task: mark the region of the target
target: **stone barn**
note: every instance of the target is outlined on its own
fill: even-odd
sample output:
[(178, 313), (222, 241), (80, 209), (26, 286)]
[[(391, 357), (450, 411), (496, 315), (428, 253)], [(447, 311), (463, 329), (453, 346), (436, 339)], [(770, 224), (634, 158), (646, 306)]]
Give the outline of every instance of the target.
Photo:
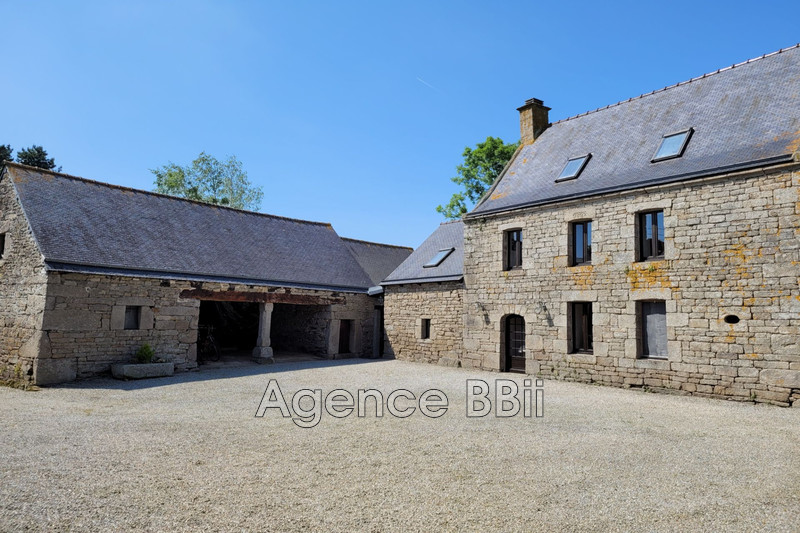
[(237, 210), (130, 189), (7, 162), (0, 175), (0, 377), (8, 380), (46, 385), (107, 372), (112, 363), (127, 362), (144, 343), (154, 347), (157, 356), (173, 360), (178, 370), (197, 366), (198, 331), (211, 330), (223, 354), (248, 354), (261, 361), (270, 361), (274, 352), (313, 354), (330, 358), (380, 355), (382, 298), (367, 293), (411, 253), (411, 249), (339, 238), (331, 225)]

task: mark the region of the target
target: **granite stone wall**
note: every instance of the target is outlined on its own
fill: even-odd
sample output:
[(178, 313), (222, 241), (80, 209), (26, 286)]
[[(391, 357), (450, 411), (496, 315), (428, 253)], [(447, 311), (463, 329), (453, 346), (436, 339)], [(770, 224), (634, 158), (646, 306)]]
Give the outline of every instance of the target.
[[(527, 371), (547, 377), (628, 387), (640, 387), (787, 405), (800, 399), (800, 173), (796, 166), (765, 172), (751, 172), (564, 203), (467, 220), (465, 226), (464, 350), (461, 358), (462, 366), (501, 370), (501, 322), (509, 314), (523, 315), (526, 325)], [(641, 324), (636, 312), (640, 301), (664, 300), (667, 309), (667, 359), (641, 358)], [(636, 213), (656, 209), (664, 211), (665, 253), (663, 260), (636, 262)], [(569, 302), (592, 302), (593, 327), (593, 353), (572, 353), (568, 313)], [(570, 221), (592, 220), (592, 265), (571, 267), (568, 263), (568, 238)], [(523, 230), (523, 268), (503, 272), (503, 231), (518, 228)], [(738, 324), (726, 323), (725, 317), (738, 317)]]
[(4, 243), (0, 265), (0, 380), (22, 385), (33, 381), (34, 361), (40, 349), (40, 345), (47, 342), (46, 336), (41, 336), (41, 325), (45, 304), (46, 275), (43, 258), (39, 251), (7, 175), (1, 174), (0, 179), (0, 235), (4, 236)]
[[(464, 335), (463, 324), (464, 306), (463, 302), (464, 286), (462, 282), (444, 282), (385, 286), (384, 313), (387, 355), (393, 355), (399, 359), (428, 362), (451, 366), (460, 365)], [(421, 338), (422, 319), (430, 319), (430, 336), (426, 339)]]
[[(371, 301), (367, 295), (235, 284), (208, 283), (72, 273), (50, 273), (47, 279), (42, 331), (48, 340), (47, 347), (39, 352), (35, 364), (35, 381), (40, 384), (55, 383), (107, 373), (113, 363), (130, 362), (138, 348), (146, 343), (155, 348), (156, 356), (175, 362), (177, 371), (197, 367), (196, 347), (200, 300), (180, 297), (181, 291), (200, 288), (213, 292), (229, 291), (316, 296), (333, 296), (343, 299), (343, 303), (325, 305), (321, 316), (326, 321), (329, 346), (338, 346), (338, 319), (354, 319), (353, 346), (357, 348), (352, 356), (370, 353), (372, 333)], [(125, 309), (128, 305), (141, 308), (139, 329), (125, 329)], [(318, 330), (305, 331), (308, 327), (320, 325), (318, 320), (305, 328), (300, 324), (296, 334), (322, 334)], [(324, 353), (332, 357), (340, 355), (328, 348)]]

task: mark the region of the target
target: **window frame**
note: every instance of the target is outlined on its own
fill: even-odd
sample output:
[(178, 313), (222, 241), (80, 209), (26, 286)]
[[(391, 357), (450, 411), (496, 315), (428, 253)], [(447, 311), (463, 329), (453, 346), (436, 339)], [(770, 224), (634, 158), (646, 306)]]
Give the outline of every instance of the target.
[(569, 325), (570, 353), (576, 353), (593, 354), (593, 315), (592, 302), (569, 302)]
[[(651, 163), (654, 163), (677, 158), (682, 157), (687, 147), (688, 143), (694, 132), (694, 128), (691, 127), (686, 129), (670, 133), (663, 135), (661, 141), (658, 146), (651, 159)], [(659, 157), (658, 154), (663, 146), (666, 139), (677, 136), (680, 135), (685, 135), (684, 139), (677, 153)]]
[[(577, 179), (583, 171), (588, 163), (592, 156), (591, 152), (587, 154), (575, 157), (569, 158), (565, 164), (555, 182), (556, 183)], [(571, 162), (575, 161), (583, 159), (582, 163), (580, 165), (574, 173), (566, 176), (563, 175), (565, 171)]]
[[(522, 255), (523, 241), (523, 233), (522, 228), (517, 228), (513, 229), (509, 229), (504, 231), (503, 235), (504, 249), (503, 270), (506, 271), (518, 270), (522, 269), (523, 261)], [(512, 255), (512, 245), (514, 242), (518, 243)], [(518, 238), (515, 242), (514, 235), (518, 233)]]
[[(663, 209), (655, 209), (653, 210), (643, 211), (636, 213), (637, 235), (636, 250), (637, 262), (641, 262), (655, 260), (662, 260), (665, 258), (666, 248), (665, 214)], [(658, 251), (658, 214), (660, 213), (663, 226), (662, 231), (664, 235), (663, 247), (661, 254), (653, 253), (653, 250)], [(653, 215), (653, 223), (651, 227), (652, 236), (648, 239), (646, 236), (646, 216)], [(647, 256), (644, 251), (644, 244), (649, 241), (651, 253)]]
[[(445, 248), (438, 250), (434, 256), (426, 263), (423, 266), (423, 268), (434, 268), (440, 265), (451, 255), (455, 248), (451, 247), (449, 248)], [(440, 255), (442, 256), (438, 260), (434, 262)]]
[(4, 259), (6, 254), (6, 250), (7, 242), (6, 234), (7, 233), (4, 232), (0, 233), (0, 260)]
[[(125, 306), (125, 310), (123, 324), (123, 330), (132, 331), (141, 330), (142, 306)], [(128, 318), (131, 311), (136, 312), (135, 327), (129, 327), (129, 323)]]
[(653, 355), (645, 353), (645, 346), (649, 344), (645, 341), (648, 338), (646, 320), (644, 309), (646, 304), (661, 303), (664, 307), (664, 318), (665, 322), (664, 333), (664, 344), (667, 349), (669, 341), (667, 336), (666, 319), (666, 300), (641, 300), (636, 302), (637, 336), (638, 334), (637, 345), (637, 359), (669, 360), (668, 353), (663, 355)]
[[(592, 229), (591, 231), (592, 220), (588, 219), (586, 220), (580, 220), (571, 222), (569, 228), (569, 266), (583, 266), (592, 264), (591, 239)], [(582, 228), (583, 238), (583, 245), (582, 256), (584, 260), (580, 262), (577, 261), (577, 231), (580, 226)], [(589, 228), (587, 233), (587, 223)]]
[(427, 340), (431, 338), (431, 318), (422, 318), (420, 325), (420, 340)]

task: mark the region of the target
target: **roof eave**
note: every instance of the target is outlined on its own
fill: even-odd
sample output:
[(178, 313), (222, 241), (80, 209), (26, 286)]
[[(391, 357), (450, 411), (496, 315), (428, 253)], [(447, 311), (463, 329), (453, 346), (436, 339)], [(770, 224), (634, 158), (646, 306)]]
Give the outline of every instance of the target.
[(583, 193), (554, 197), (538, 201), (520, 203), (489, 210), (468, 213), (463, 218), (469, 220), (526, 208), (542, 206), (572, 200), (587, 198), (620, 192), (630, 191), (660, 185), (664, 185), (704, 178), (762, 167), (789, 163), (795, 160), (795, 154), (786, 154), (743, 163), (712, 168), (706, 170), (637, 182), (633, 184), (594, 190)]

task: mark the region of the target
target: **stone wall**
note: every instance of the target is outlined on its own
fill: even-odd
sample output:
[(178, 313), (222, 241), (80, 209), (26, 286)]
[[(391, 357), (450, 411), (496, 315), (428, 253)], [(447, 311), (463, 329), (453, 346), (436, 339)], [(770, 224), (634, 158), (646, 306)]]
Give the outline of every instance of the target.
[[(527, 370), (542, 376), (628, 387), (645, 387), (786, 405), (800, 397), (800, 197), (800, 174), (794, 166), (766, 173), (760, 171), (624, 193), (467, 220), (465, 228), (465, 324), (463, 366), (501, 370), (501, 323), (504, 316), (517, 313), (526, 320)], [(664, 360), (638, 358), (637, 301), (665, 300), (667, 312), (668, 359)], [(663, 208), (665, 220), (665, 258), (659, 261), (635, 262), (635, 219), (638, 212)], [(569, 353), (568, 302), (592, 302), (594, 353)], [(592, 265), (568, 267), (568, 234), (570, 221), (592, 219)], [(502, 268), (503, 230), (523, 228), (523, 269), (504, 272)], [(741, 319), (736, 325), (724, 322), (724, 316), (735, 315)]]
[[(445, 282), (403, 285), (390, 285), (385, 287), (384, 305), (386, 338), (386, 353), (400, 359), (429, 362), (453, 366), (457, 365), (461, 359), (463, 342), (464, 284), (460, 282)], [(420, 338), (421, 322), (425, 318), (430, 319), (430, 336), (427, 340)]]
[(42, 343), (47, 341), (40, 333), (45, 301), (46, 276), (43, 259), (39, 251), (7, 175), (3, 173), (0, 177), (0, 233), (5, 235), (4, 251), (0, 260), (0, 381), (10, 381), (19, 385), (33, 381), (34, 361)]
[[(183, 281), (163, 281), (159, 279), (67, 273), (50, 273), (47, 281), (46, 302), (42, 329), (49, 341), (47, 348), (40, 351), (36, 365), (36, 382), (42, 384), (61, 382), (108, 372), (111, 364), (131, 361), (135, 352), (146, 342), (154, 348), (157, 356), (174, 361), (178, 370), (190, 369), (197, 366), (196, 347), (200, 300), (180, 297), (180, 291), (199, 288), (213, 292), (227, 291), (318, 296), (333, 296), (345, 299), (344, 303), (328, 305), (323, 316), (330, 321), (329, 336), (338, 338), (338, 330), (334, 334), (331, 328), (339, 326), (336, 320), (353, 319), (356, 325), (354, 336), (358, 342), (357, 356), (371, 351), (371, 301), (367, 295), (234, 284), (198, 283)], [(141, 306), (140, 329), (124, 329), (125, 306)]]
[(316, 306), (281, 304), (275, 304), (272, 312), (271, 323), (271, 337), (273, 350), (277, 351), (300, 352), (318, 355), (323, 355), (327, 354), (328, 345), (330, 312), (328, 306)]

